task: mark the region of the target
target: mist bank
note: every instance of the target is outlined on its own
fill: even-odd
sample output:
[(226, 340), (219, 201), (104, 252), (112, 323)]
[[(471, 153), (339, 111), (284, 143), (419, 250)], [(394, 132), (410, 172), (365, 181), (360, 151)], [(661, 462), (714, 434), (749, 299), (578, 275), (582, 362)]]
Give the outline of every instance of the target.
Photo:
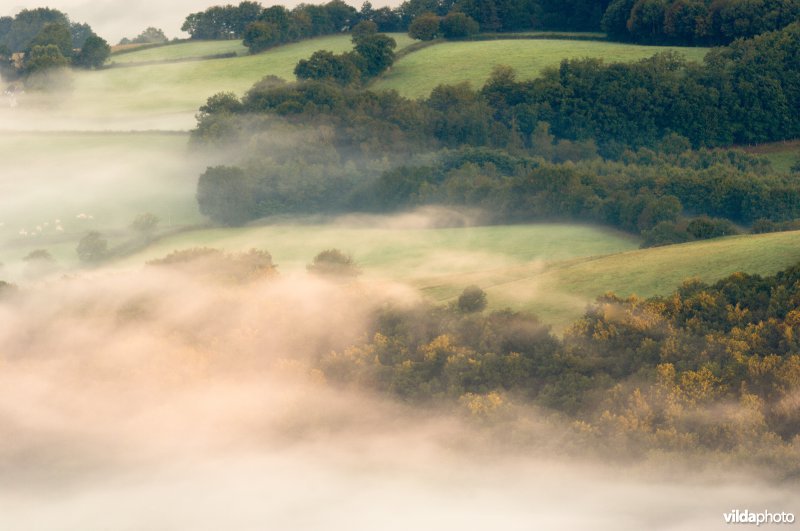
[[(0, 298), (0, 427), (12, 435), (0, 442), (0, 467), (6, 480), (0, 488), (0, 524), (15, 529), (191, 528), (196, 529), (283, 527), (295, 529), (394, 529), (451, 527), (529, 529), (532, 523), (563, 529), (695, 529), (722, 526), (722, 512), (742, 508), (797, 511), (793, 483), (774, 482), (774, 471), (755, 467), (736, 453), (721, 458), (713, 454), (672, 451), (668, 455), (596, 451), (594, 438), (580, 440), (571, 421), (505, 393), (469, 395), (467, 400), (404, 400), (375, 387), (355, 366), (348, 375), (361, 383), (342, 386), (341, 372), (331, 372), (330, 358), (362, 344), (390, 312), (422, 313), (418, 296), (405, 287), (300, 274), (230, 275), (222, 262), (173, 261), (126, 271), (100, 270), (19, 289)], [(507, 338), (548, 333), (522, 315), (514, 325), (495, 329)], [(479, 319), (479, 315), (451, 313), (454, 319)]]
[(137, 216), (149, 212), (159, 219), (158, 232), (162, 233), (202, 222), (193, 197), (196, 175), (208, 161), (201, 155), (186, 152), (187, 135), (152, 132), (148, 133), (28, 133), (0, 133), (0, 172), (0, 260), (7, 268), (0, 268), (0, 279), (20, 279), (23, 258), (36, 249), (47, 250), (61, 268), (70, 269), (78, 263), (76, 248), (80, 240), (90, 231), (101, 231), (109, 240), (112, 248), (133, 240), (147, 240), (131, 226)]
[(203, 100), (203, 93), (193, 98), (180, 91), (176, 96), (166, 86), (151, 82), (147, 84), (147, 75), (125, 75), (106, 72), (85, 72), (62, 70), (54, 70), (34, 83), (38, 88), (29, 88), (21, 81), (5, 81), (0, 78), (0, 92), (11, 91), (13, 95), (0, 95), (0, 133), (24, 132), (31, 133), (44, 132), (79, 133), (83, 132), (188, 131), (193, 126), (196, 103)]

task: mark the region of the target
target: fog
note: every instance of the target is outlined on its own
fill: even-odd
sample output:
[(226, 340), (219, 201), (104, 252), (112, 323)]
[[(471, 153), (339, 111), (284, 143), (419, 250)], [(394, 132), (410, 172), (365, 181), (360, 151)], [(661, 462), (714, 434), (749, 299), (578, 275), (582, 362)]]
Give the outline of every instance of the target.
[[(486, 286), (490, 296), (521, 305), (531, 302), (580, 312), (588, 300), (561, 292), (546, 271), (548, 260), (607, 253), (632, 242), (530, 241), (517, 232), (508, 240), (533, 250), (506, 252), (476, 244), (475, 233), (460, 234), (458, 245), (439, 249), (455, 237), (433, 231), (468, 230), (488, 219), (482, 212), (427, 208), (392, 216), (353, 215), (315, 219), (307, 231), (296, 230), (304, 220), (286, 219), (271, 232), (219, 230), (196, 243), (185, 230), (203, 224), (194, 197), (198, 175), (213, 161), (207, 154), (186, 149), (195, 108), (214, 91), (198, 83), (193, 92), (174, 90), (132, 69), (115, 69), (99, 82), (96, 73), (74, 73), (61, 92), (24, 94), (16, 107), (0, 100), (0, 280), (16, 282), (17, 290), (0, 296), (0, 530), (321, 529), (331, 530), (438, 529), (690, 530), (724, 528), (723, 513), (738, 509), (800, 512), (795, 486), (771, 482), (768, 476), (693, 459), (657, 455), (611, 462), (571, 438), (566, 422), (529, 404), (512, 406), (513, 422), (486, 425), (458, 405), (412, 405), (355, 386), (346, 388), (326, 380), (316, 361), (364, 340), (377, 307), (414, 304), (423, 296), (410, 286), (449, 289), (447, 275)], [(215, 2), (187, 0), (172, 3), (63, 0), (48, 3), (113, 42), (154, 25), (175, 38), (186, 15)], [(244, 284), (220, 281), (214, 270), (185, 272), (144, 265), (145, 259), (173, 251), (184, 234), (188, 247), (207, 244), (241, 250), (253, 245), (275, 252), (279, 275)], [(102, 231), (114, 248), (131, 239), (130, 222), (143, 211), (160, 217), (159, 238), (144, 249), (131, 248), (106, 265), (81, 266), (75, 252), (77, 241), (90, 230)], [(328, 281), (304, 272), (315, 252), (335, 246), (352, 253), (365, 274), (353, 282)], [(22, 258), (34, 249), (47, 249), (56, 263), (34, 273)], [(1, 15), (43, 5), (34, 1), (6, 5)]]
[[(169, 38), (187, 38), (189, 35), (179, 30), (187, 15), (193, 12), (202, 11), (211, 6), (237, 2), (215, 2), (211, 0), (172, 0), (168, 2), (160, 2), (156, 0), (136, 0), (132, 1), (114, 0), (104, 0), (100, 2), (88, 0), (51, 0), (45, 4), (50, 8), (58, 9), (68, 14), (73, 21), (87, 23), (101, 36), (113, 44), (125, 37), (133, 38), (147, 27), (154, 26), (162, 29)], [(32, 0), (20, 1), (12, 0), (0, 10), (0, 15), (13, 15), (22, 9), (30, 9), (42, 7), (43, 3)], [(375, 8), (396, 4), (385, 0), (377, 0), (372, 3)], [(302, 2), (291, 0), (280, 4), (292, 7)], [(264, 6), (275, 5), (275, 2), (261, 2)], [(360, 3), (347, 2), (359, 9)]]
[(563, 431), (534, 410), (526, 412), (527, 437), (519, 444), (454, 410), (420, 410), (355, 389), (343, 389), (328, 383), (312, 364), (316, 357), (354, 342), (363, 335), (371, 309), (390, 300), (402, 306), (418, 296), (403, 287), (331, 283), (306, 275), (282, 275), (242, 286), (215, 283), (207, 278), (147, 267), (87, 274), (28, 285), (0, 304), (0, 430), (7, 435), (0, 442), (0, 526), (4, 529), (477, 529), (711, 529), (723, 526), (722, 513), (735, 508), (790, 510), (798, 502), (789, 489), (731, 471), (652, 460), (638, 463), (608, 463), (564, 451)]
[[(62, 265), (69, 266), (77, 261), (75, 250), (78, 240), (91, 230), (101, 231), (111, 239), (112, 246), (132, 237), (129, 227), (135, 216), (149, 211), (161, 219), (160, 228), (167, 231), (203, 221), (198, 212), (194, 198), (197, 176), (205, 166), (202, 155), (189, 156), (186, 148), (187, 136), (166, 134), (107, 134), (13, 133), (0, 133), (0, 155), (3, 161), (0, 167), (0, 262), (11, 267), (33, 249), (47, 249)], [(0, 270), (0, 278), (10, 281), (8, 272)]]

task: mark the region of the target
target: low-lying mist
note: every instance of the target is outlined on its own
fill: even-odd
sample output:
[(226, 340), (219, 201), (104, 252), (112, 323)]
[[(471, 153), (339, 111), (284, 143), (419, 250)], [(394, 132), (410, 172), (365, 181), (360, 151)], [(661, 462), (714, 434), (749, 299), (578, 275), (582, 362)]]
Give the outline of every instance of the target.
[[(75, 246), (88, 231), (97, 230), (112, 236), (114, 231), (126, 231), (137, 215), (148, 211), (159, 217), (162, 230), (202, 222), (194, 198), (197, 175), (205, 163), (199, 154), (189, 155), (186, 148), (187, 136), (179, 134), (151, 133), (21, 133), (0, 133), (0, 262), (10, 266), (33, 249), (48, 249), (62, 265), (76, 262)], [(0, 277), (8, 280), (7, 273), (0, 273)]]
[(241, 285), (206, 275), (152, 266), (124, 271), (101, 270), (24, 287), (0, 301), (0, 428), (5, 435), (0, 443), (0, 527), (7, 529), (488, 529), (709, 529), (723, 526), (722, 513), (735, 509), (797, 510), (794, 490), (730, 471), (693, 473), (677, 464), (613, 464), (559, 450), (564, 444), (562, 429), (532, 411), (528, 413), (527, 444), (516, 444), (514, 432), (503, 436), (453, 410), (433, 407), (422, 410), (356, 389), (344, 389), (327, 382), (313, 364), (322, 355), (343, 349), (363, 336), (375, 309), (387, 303), (412, 305), (418, 296), (404, 287), (364, 282), (330, 281), (302, 273), (273, 276)]

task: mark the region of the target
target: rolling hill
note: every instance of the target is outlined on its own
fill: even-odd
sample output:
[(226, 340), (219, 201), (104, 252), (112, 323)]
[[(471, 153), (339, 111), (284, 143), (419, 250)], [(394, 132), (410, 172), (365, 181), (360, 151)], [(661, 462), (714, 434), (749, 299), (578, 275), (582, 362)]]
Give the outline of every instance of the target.
[(607, 62), (627, 62), (649, 57), (656, 53), (671, 50), (679, 52), (691, 60), (701, 61), (708, 48), (691, 48), (648, 46), (592, 41), (544, 39), (516, 39), (506, 40), (455, 42), (444, 42), (415, 51), (399, 59), (391, 70), (373, 84), (374, 89), (393, 89), (408, 97), (423, 97), (439, 84), (452, 84), (468, 81), (475, 87), (483, 85), (494, 65), (503, 64), (513, 67), (521, 79), (536, 77), (544, 68), (558, 65), (562, 59), (591, 57), (600, 58)]
[[(145, 49), (114, 56), (113, 60), (138, 65), (73, 74), (72, 91), (54, 96), (28, 95), (13, 112), (2, 111), (6, 170), (24, 172), (36, 152), (49, 152), (49, 161), (34, 173), (48, 191), (47, 182), (75, 181), (75, 194), (21, 195), (9, 182), (0, 230), (4, 261), (18, 260), (33, 248), (48, 247), (63, 265), (75, 264), (74, 247), (85, 229), (101, 228), (122, 238), (133, 216), (149, 209), (162, 218), (162, 227), (178, 230), (201, 222), (193, 197), (196, 178), (204, 166), (197, 157), (183, 158), (186, 134), (166, 134), (162, 131), (193, 128), (196, 109), (214, 92), (229, 91), (241, 94), (265, 74), (291, 78), (295, 63), (320, 48), (340, 52), (351, 48), (349, 35), (337, 35), (282, 46), (261, 54), (206, 60), (193, 59), (224, 53), (242, 53), (240, 42), (191, 42)], [(327, 227), (299, 223), (237, 229), (194, 230), (174, 235), (120, 262), (124, 265), (137, 265), (178, 248), (204, 245), (234, 250), (256, 247), (271, 251), (282, 271), (303, 270), (315, 253), (336, 246), (354, 254), (366, 275), (406, 282), (438, 301), (449, 301), (472, 282), (487, 289), (493, 307), (509, 306), (539, 312), (545, 320), (560, 326), (578, 316), (588, 301), (606, 291), (644, 296), (669, 291), (684, 278), (697, 275), (709, 281), (738, 270), (769, 274), (800, 259), (800, 232), (738, 237), (639, 251), (637, 240), (625, 234), (579, 225), (533, 225), (439, 229), (421, 228), (408, 218), (398, 225), (376, 227), (352, 222)], [(667, 48), (589, 41), (542, 39), (440, 42), (403, 55), (390, 72), (374, 84), (375, 88), (393, 88), (408, 96), (420, 96), (437, 84), (469, 81), (478, 86), (500, 61), (517, 69), (521, 77), (530, 77), (566, 57), (601, 57), (606, 61), (636, 60)], [(65, 233), (33, 238), (29, 232), (47, 221), (25, 213), (53, 211), (53, 218), (65, 218)], [(706, 49), (676, 49), (691, 59), (700, 60)], [(85, 131), (126, 131), (144, 129), (150, 132), (94, 135)], [(406, 35), (394, 35), (401, 50), (413, 43)], [(76, 215), (89, 212), (97, 222), (77, 221)], [(21, 134), (32, 127), (39, 132)]]

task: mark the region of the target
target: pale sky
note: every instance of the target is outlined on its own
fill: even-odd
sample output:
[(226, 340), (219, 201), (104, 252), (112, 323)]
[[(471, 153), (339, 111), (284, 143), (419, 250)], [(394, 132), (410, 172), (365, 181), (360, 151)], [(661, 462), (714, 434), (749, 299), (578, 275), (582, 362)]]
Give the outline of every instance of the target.
[[(0, 7), (0, 16), (12, 16), (21, 10), (42, 7), (54, 8), (66, 13), (72, 21), (90, 24), (95, 32), (113, 44), (117, 43), (122, 37), (134, 37), (148, 26), (154, 26), (162, 29), (169, 38), (177, 37), (181, 38), (188, 37), (180, 28), (186, 16), (193, 12), (201, 11), (213, 5), (238, 4), (240, 0), (55, 0), (9, 0)], [(259, 3), (265, 6), (280, 4), (290, 7), (299, 4), (302, 0), (263, 0)], [(398, 3), (387, 0), (372, 0), (373, 7), (378, 7)], [(364, 0), (344, 0), (358, 9)], [(323, 0), (306, 0), (306, 3), (324, 3)]]

